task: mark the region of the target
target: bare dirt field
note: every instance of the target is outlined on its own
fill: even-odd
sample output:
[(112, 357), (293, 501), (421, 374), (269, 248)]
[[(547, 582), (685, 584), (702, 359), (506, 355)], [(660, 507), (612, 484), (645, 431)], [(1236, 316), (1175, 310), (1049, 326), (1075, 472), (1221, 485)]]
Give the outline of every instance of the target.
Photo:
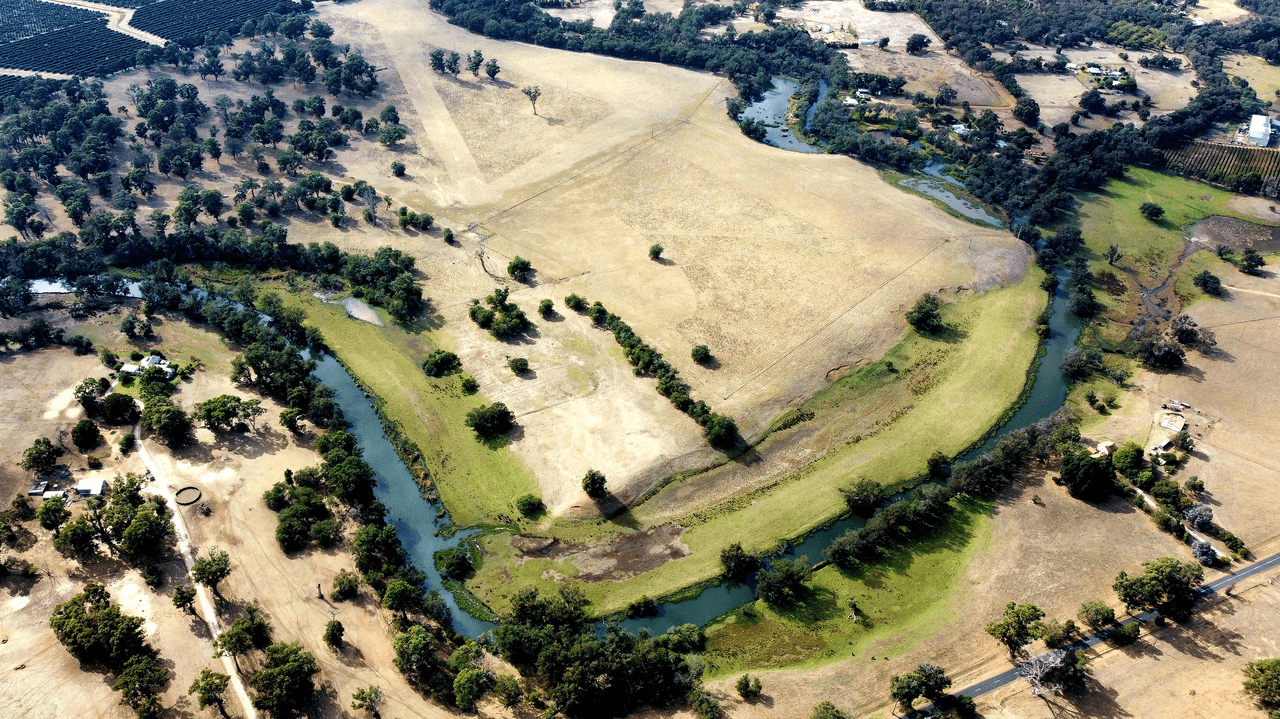
[(949, 85), (957, 91), (957, 103), (968, 101), (972, 107), (1005, 107), (1013, 104), (1005, 91), (993, 80), (971, 69), (958, 57), (946, 51), (939, 45), (933, 45), (929, 51), (919, 55), (911, 55), (900, 49), (883, 51), (871, 46), (843, 51), (853, 71), (877, 73), (890, 77), (900, 76), (908, 81), (905, 90), (912, 93), (919, 92), (935, 95), (942, 84)]
[[(1167, 56), (1182, 59), (1182, 70), (1174, 71), (1141, 68), (1137, 60), (1144, 55), (1154, 55), (1153, 51), (1130, 51), (1128, 61), (1120, 57), (1123, 48), (1105, 43), (1095, 43), (1088, 47), (1067, 48), (1061, 53), (1072, 63), (1080, 65), (1095, 64), (1109, 68), (1123, 67), (1137, 81), (1139, 92), (1152, 96), (1153, 114), (1163, 114), (1186, 106), (1198, 90), (1190, 83), (1197, 78), (1186, 56), (1165, 52)], [(1079, 81), (1084, 89), (1068, 98), (1065, 94), (1070, 84), (1040, 81), (1043, 98), (1032, 91), (1033, 77), (1018, 76), (1019, 82), (1042, 107), (1076, 103), (1079, 95), (1092, 86), (1083, 75)], [(1056, 48), (1033, 45), (1019, 53), (1023, 56), (1053, 59), (1059, 55)], [(1135, 96), (1125, 95), (1107, 98), (1110, 103), (1119, 97), (1131, 101)]]
[(933, 49), (941, 50), (942, 42), (927, 24), (913, 13), (902, 12), (894, 13), (867, 10), (860, 0), (810, 0), (797, 7), (786, 7), (778, 9), (779, 22), (796, 20), (826, 24), (837, 30), (842, 28), (853, 31), (862, 42), (873, 43), (884, 36), (890, 38), (889, 49), (904, 51), (907, 39), (914, 34), (922, 34), (931, 40)]
[(1091, 692), (1077, 699), (1033, 697), (1026, 683), (1017, 682), (981, 698), (978, 703), (981, 715), (993, 719), (1035, 719), (1055, 717), (1107, 717), (1128, 716), (1158, 719), (1203, 718), (1261, 718), (1266, 715), (1241, 688), (1245, 663), (1275, 657), (1280, 643), (1280, 585), (1274, 572), (1248, 579), (1229, 597), (1217, 598), (1186, 624), (1146, 630), (1136, 646), (1106, 650), (1091, 661)]
[(1206, 22), (1221, 21), (1227, 24), (1243, 20), (1250, 15), (1249, 11), (1241, 7), (1233, 0), (1197, 0), (1197, 2), (1188, 5), (1187, 10), (1193, 19), (1200, 19)]

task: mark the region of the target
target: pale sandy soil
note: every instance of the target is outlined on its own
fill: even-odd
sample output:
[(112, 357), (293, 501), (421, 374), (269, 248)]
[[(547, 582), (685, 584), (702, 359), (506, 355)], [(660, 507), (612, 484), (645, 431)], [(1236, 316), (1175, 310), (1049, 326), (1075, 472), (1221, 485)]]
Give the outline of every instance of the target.
[(913, 34), (923, 34), (932, 41), (931, 49), (942, 51), (942, 42), (927, 24), (912, 12), (890, 13), (867, 10), (860, 0), (811, 0), (796, 7), (783, 7), (778, 10), (778, 22), (801, 20), (826, 24), (837, 30), (842, 28), (854, 32), (861, 41), (872, 43), (883, 37), (888, 37), (890, 50), (903, 51), (908, 38)]
[[(1091, 46), (1064, 49), (1062, 53), (1070, 62), (1083, 66), (1093, 62), (1109, 68), (1124, 67), (1137, 82), (1139, 93), (1149, 95), (1153, 101), (1152, 114), (1159, 115), (1185, 107), (1198, 91), (1190, 82), (1198, 78), (1186, 56), (1170, 52), (1164, 54), (1183, 61), (1182, 70), (1174, 71), (1142, 68), (1138, 63), (1139, 57), (1156, 55), (1154, 51), (1126, 51), (1119, 47), (1105, 43), (1095, 43)], [(1078, 110), (1078, 98), (1093, 85), (1082, 78), (1078, 81), (1082, 89), (1076, 90), (1068, 83), (1043, 79), (1038, 81), (1034, 77), (1018, 76), (1019, 82), (1041, 106), (1043, 115), (1046, 108), (1054, 108), (1056, 117), (1064, 107), (1071, 107), (1073, 112)], [(1049, 60), (1057, 58), (1057, 48), (1031, 45), (1029, 49), (1021, 51), (1019, 55), (1027, 57), (1039, 57)], [(1105, 96), (1109, 104), (1122, 98), (1129, 102), (1135, 99), (1134, 95)], [(1125, 122), (1141, 123), (1135, 115), (1125, 115)], [(1127, 52), (1129, 59), (1125, 60), (1119, 56), (1119, 52)]]
[(1276, 211), (1280, 206), (1273, 200), (1268, 198), (1238, 195), (1231, 198), (1228, 203), (1228, 207), (1235, 212), (1249, 215), (1270, 222), (1276, 222), (1280, 217)]
[(878, 73), (890, 77), (900, 76), (909, 81), (904, 89), (910, 93), (921, 92), (935, 96), (941, 85), (947, 84), (957, 91), (956, 105), (968, 101), (972, 107), (1012, 107), (1013, 101), (994, 80), (971, 69), (958, 57), (946, 51), (936, 41), (923, 55), (909, 55), (901, 48), (884, 51), (869, 45), (854, 49), (843, 50), (853, 71)]
[(1219, 20), (1227, 24), (1243, 20), (1250, 15), (1249, 11), (1241, 7), (1232, 0), (1199, 0), (1193, 4), (1189, 4), (1187, 11), (1192, 18), (1202, 19), (1207, 22)]

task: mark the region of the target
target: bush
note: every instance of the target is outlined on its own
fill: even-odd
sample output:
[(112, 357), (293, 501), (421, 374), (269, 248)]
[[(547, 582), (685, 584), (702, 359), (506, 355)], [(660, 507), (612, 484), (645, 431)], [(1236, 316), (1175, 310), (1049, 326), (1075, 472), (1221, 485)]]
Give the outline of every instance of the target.
[(531, 494), (526, 494), (516, 499), (516, 508), (523, 516), (530, 517), (534, 516), (544, 508), (543, 502), (538, 496)]
[(554, 302), (550, 299), (544, 299), (539, 304), (537, 312), (544, 319), (552, 317), (554, 314)]
[(96, 424), (91, 420), (86, 418), (79, 421), (73, 428), (71, 434), (71, 438), (74, 445), (82, 452), (87, 452), (97, 448), (102, 442), (102, 436)]
[(638, 618), (656, 616), (659, 611), (657, 602), (647, 596), (643, 596), (627, 605), (626, 614), (628, 618), (634, 619)]
[(358, 591), (359, 579), (355, 574), (343, 568), (335, 578), (333, 583), (332, 596), (337, 600), (341, 601), (350, 599), (354, 597)]
[(712, 355), (709, 349), (706, 345), (696, 345), (691, 352), (691, 356), (694, 361), (700, 364), (705, 363), (711, 360)]
[(445, 577), (459, 581), (465, 580), (471, 574), (473, 567), (472, 561), (466, 552), (457, 549), (447, 552), (441, 563), (441, 572)]
[(1245, 543), (1232, 533), (1228, 531), (1224, 531), (1220, 537), (1224, 544), (1234, 553), (1239, 555), (1243, 555), (1247, 553), (1247, 549)]
[(460, 385), (463, 393), (469, 395), (475, 394), (480, 389), (477, 381), (474, 377), (468, 376), (463, 376)]
[(508, 361), (508, 365), (512, 372), (517, 375), (523, 375), (529, 372), (530, 368), (528, 360), (525, 358), (513, 358)]
[(454, 353), (442, 350), (434, 350), (424, 361), (422, 365), (423, 371), (430, 377), (442, 377), (461, 369), (460, 358)]
[(605, 485), (606, 481), (604, 474), (594, 469), (589, 469), (582, 480), (582, 486), (587, 495), (594, 499), (599, 499), (604, 497), (606, 493), (606, 489)]
[(1193, 284), (1202, 291), (1210, 295), (1217, 296), (1221, 295), (1222, 289), (1222, 285), (1220, 279), (1208, 270), (1203, 270), (1193, 278)]
[(1197, 477), (1199, 476), (1193, 476), (1184, 482), (1184, 488), (1188, 491), (1198, 494), (1203, 492), (1205, 488), (1204, 482)]
[(1145, 202), (1140, 205), (1139, 211), (1145, 218), (1153, 222), (1157, 222), (1163, 218), (1165, 214), (1164, 208), (1156, 203), (1149, 202)]
[(343, 644), (345, 629), (339, 620), (333, 619), (327, 623), (323, 638), (326, 644), (336, 649), (341, 648)]
[(406, 169), (404, 163), (398, 161), (394, 161), (391, 165), (392, 174), (396, 177), (403, 177), (405, 173)]
[(127, 454), (131, 451), (135, 444), (136, 440), (135, 434), (132, 432), (128, 432), (122, 436), (119, 442), (119, 449), (122, 454)]
[(1076, 616), (1086, 625), (1095, 631), (1108, 627), (1115, 623), (1115, 613), (1113, 608), (1103, 602), (1095, 600), (1083, 604)]
[(750, 677), (749, 674), (745, 674), (736, 681), (735, 687), (740, 697), (745, 701), (753, 701), (761, 696), (762, 690), (762, 686), (759, 679)]
[(336, 519), (327, 519), (315, 523), (310, 530), (310, 537), (323, 547), (331, 547), (341, 541), (341, 525)]
[(712, 695), (700, 689), (696, 689), (691, 693), (690, 702), (697, 719), (718, 719), (724, 715), (719, 703)]
[(574, 311), (583, 312), (588, 308), (588, 304), (586, 300), (575, 293), (566, 297), (564, 301), (566, 307)]
[(664, 249), (662, 245), (658, 244), (652, 244), (648, 252), (650, 260), (657, 261), (660, 259)]
[(737, 580), (756, 570), (760, 564), (759, 558), (753, 554), (746, 552), (739, 543), (734, 543), (721, 550), (720, 557), (724, 576), (731, 580)]
[(1049, 648), (1058, 648), (1073, 642), (1078, 632), (1074, 621), (1069, 619), (1064, 623), (1059, 623), (1053, 619), (1042, 623), (1042, 637)]
[(479, 407), (470, 411), (466, 418), (466, 423), (481, 439), (490, 439), (504, 434), (510, 430), (514, 423), (515, 415), (502, 402), (497, 402), (492, 405)]
[(906, 321), (919, 332), (927, 334), (934, 334), (942, 330), (944, 326), (942, 321), (940, 312), (941, 302), (935, 295), (927, 293), (922, 295), (915, 305), (906, 313)]
[(883, 485), (873, 480), (865, 478), (859, 478), (851, 486), (840, 491), (850, 512), (860, 517), (870, 517), (890, 495)]
[(1116, 628), (1109, 634), (1108, 638), (1115, 646), (1127, 646), (1133, 644), (1138, 640), (1141, 630), (1140, 625), (1136, 622), (1132, 622)]
[(533, 270), (531, 263), (526, 259), (516, 256), (508, 263), (507, 270), (509, 276), (519, 282), (526, 283), (530, 282), (532, 278)]

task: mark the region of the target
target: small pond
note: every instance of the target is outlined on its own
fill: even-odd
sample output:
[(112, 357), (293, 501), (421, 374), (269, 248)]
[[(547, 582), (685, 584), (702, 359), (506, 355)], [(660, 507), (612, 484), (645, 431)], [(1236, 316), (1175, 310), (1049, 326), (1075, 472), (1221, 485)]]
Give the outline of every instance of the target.
[[(805, 153), (821, 153), (821, 149), (808, 144), (795, 136), (793, 131), (787, 125), (786, 116), (790, 106), (791, 97), (799, 90), (799, 84), (794, 80), (776, 77), (772, 80), (773, 88), (765, 93), (762, 99), (751, 104), (743, 113), (743, 118), (758, 120), (766, 125), (765, 143), (778, 148)], [(830, 90), (825, 80), (820, 82), (818, 100), (811, 105), (806, 115), (805, 125), (807, 126), (821, 101), (825, 98)]]

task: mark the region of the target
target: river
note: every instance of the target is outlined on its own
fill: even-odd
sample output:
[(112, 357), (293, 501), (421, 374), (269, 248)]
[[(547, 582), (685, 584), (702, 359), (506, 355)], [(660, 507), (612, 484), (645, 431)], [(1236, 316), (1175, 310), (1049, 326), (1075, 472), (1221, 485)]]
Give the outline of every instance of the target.
[[(799, 90), (799, 84), (794, 80), (776, 77), (772, 79), (773, 89), (765, 92), (762, 99), (751, 104), (742, 114), (743, 119), (753, 119), (762, 122), (766, 127), (765, 143), (778, 148), (803, 153), (821, 153), (822, 149), (811, 145), (796, 136), (787, 124), (786, 118), (792, 96)], [(807, 128), (818, 106), (830, 91), (826, 80), (820, 80), (819, 85), (819, 96), (806, 112), (805, 127)]]

